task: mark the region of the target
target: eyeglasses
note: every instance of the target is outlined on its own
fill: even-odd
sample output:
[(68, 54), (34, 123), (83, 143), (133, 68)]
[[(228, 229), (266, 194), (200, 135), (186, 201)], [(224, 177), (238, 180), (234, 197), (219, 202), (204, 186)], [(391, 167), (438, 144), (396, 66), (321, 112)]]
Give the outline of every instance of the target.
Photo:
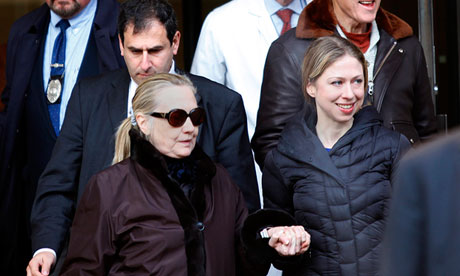
[(162, 113), (154, 112), (149, 115), (154, 117), (167, 119), (169, 124), (174, 127), (178, 127), (183, 126), (189, 116), (191, 121), (194, 126), (197, 126), (201, 124), (205, 121), (206, 115), (204, 109), (199, 107), (192, 109), (187, 115), (187, 112), (181, 109), (174, 109), (167, 113)]

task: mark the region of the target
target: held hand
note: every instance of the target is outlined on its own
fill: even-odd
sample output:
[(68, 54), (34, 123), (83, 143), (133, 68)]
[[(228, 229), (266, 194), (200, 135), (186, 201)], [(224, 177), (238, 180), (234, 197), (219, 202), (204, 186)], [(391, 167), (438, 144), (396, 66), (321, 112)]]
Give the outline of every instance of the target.
[(53, 254), (49, 252), (40, 252), (40, 253), (34, 256), (30, 261), (28, 265), (26, 270), (27, 272), (27, 276), (45, 276), (49, 275), (51, 268), (55, 261), (55, 258)]
[(284, 256), (291, 256), (298, 255), (302, 254), (307, 251), (310, 245), (310, 235), (305, 230), (303, 226), (281, 226), (279, 227), (273, 227), (268, 230), (268, 234), (270, 238), (269, 245), (277, 251), (279, 255)]

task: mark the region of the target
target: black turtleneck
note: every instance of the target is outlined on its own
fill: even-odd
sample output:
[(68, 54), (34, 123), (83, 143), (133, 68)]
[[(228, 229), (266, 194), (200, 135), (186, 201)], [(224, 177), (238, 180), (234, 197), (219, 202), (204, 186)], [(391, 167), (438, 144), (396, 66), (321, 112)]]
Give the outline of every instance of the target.
[(163, 155), (167, 165), (168, 169), (168, 175), (177, 182), (189, 200), (191, 198), (191, 194), (194, 187), (194, 184), (196, 180), (196, 168), (195, 163), (192, 157), (190, 156), (180, 159), (173, 158)]

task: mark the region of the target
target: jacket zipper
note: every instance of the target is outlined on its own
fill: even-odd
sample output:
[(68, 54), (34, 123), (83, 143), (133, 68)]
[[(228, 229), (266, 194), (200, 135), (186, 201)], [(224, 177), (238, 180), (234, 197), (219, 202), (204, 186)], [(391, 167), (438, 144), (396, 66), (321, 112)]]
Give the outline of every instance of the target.
[(396, 46), (397, 45), (397, 41), (394, 41), (392, 46), (385, 56), (384, 58), (377, 69), (377, 70), (372, 79), (368, 84), (368, 92), (369, 98), (371, 103), (374, 104), (374, 82), (377, 76), (381, 69), (393, 50)]

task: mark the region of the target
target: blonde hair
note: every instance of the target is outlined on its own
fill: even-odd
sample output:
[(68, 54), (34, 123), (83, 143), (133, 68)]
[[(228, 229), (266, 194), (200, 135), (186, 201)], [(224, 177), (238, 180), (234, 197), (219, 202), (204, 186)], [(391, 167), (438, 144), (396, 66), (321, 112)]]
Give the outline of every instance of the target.
[(313, 42), (305, 53), (302, 66), (302, 87), (305, 98), (309, 102), (313, 102), (314, 99), (306, 92), (307, 85), (310, 83), (314, 83), (323, 73), (326, 69), (336, 61), (346, 55), (356, 58), (362, 64), (364, 79), (364, 90), (367, 91), (368, 79), (367, 63), (364, 56), (359, 48), (349, 41), (348, 40), (338, 36), (328, 36), (324, 37), (320, 37)]
[(113, 164), (117, 163), (129, 157), (131, 149), (131, 143), (129, 135), (129, 130), (134, 129), (136, 130), (141, 134), (144, 139), (148, 139), (142, 132), (136, 122), (135, 119), (138, 114), (142, 114), (147, 115), (154, 111), (158, 104), (158, 92), (173, 86), (187, 86), (196, 94), (196, 89), (190, 79), (185, 76), (166, 73), (159, 73), (145, 80), (136, 90), (135, 95), (132, 100), (132, 107), (133, 111), (132, 116), (125, 119), (119, 126), (116, 133), (115, 150), (114, 157), (112, 163)]

